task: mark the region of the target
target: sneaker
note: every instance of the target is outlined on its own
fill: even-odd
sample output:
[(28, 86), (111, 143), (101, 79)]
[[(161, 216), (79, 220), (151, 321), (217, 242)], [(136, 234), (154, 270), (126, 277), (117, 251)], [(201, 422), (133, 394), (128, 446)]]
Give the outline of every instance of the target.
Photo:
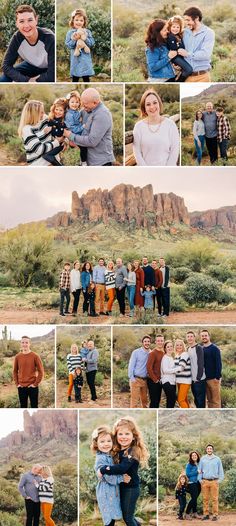
[(69, 311), (65, 311), (65, 315), (69, 315), (71, 313)]
[(69, 402), (73, 401), (71, 400), (71, 396), (68, 396), (68, 402)]
[(80, 400), (75, 400), (76, 403), (80, 402), (78, 401)]
[(202, 517), (202, 520), (209, 520), (209, 515), (206, 515)]
[(196, 519), (201, 519), (201, 516), (196, 512), (192, 514), (192, 517)]
[(64, 317), (66, 315), (64, 313), (60, 313), (59, 315)]
[(82, 403), (82, 399), (79, 399), (79, 403)]
[(217, 516), (213, 516), (212, 519), (212, 521), (217, 521), (218, 519), (218, 517)]
[(185, 519), (190, 520), (192, 520), (192, 516), (188, 514), (185, 514)]
[(81, 162), (81, 166), (87, 166), (87, 162), (85, 161), (83, 162)]
[(105, 315), (103, 316), (107, 315), (107, 313), (102, 311), (101, 310), (100, 315)]

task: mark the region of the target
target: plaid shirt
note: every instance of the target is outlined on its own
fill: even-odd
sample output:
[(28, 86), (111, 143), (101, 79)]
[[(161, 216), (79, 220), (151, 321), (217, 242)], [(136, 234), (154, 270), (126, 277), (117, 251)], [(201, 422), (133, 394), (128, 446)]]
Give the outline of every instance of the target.
[(222, 115), (222, 116), (217, 119), (217, 136), (218, 142), (222, 142), (223, 139), (230, 139), (231, 133), (231, 127), (229, 121), (227, 117)]
[(60, 281), (59, 288), (66, 289), (70, 289), (70, 271), (64, 270), (61, 273), (60, 277)]

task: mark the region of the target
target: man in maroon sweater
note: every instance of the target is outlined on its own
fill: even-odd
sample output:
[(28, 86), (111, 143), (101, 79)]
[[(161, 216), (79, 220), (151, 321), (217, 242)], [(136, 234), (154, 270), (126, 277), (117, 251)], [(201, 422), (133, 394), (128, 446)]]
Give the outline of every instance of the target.
[(156, 345), (154, 349), (149, 353), (147, 363), (147, 369), (148, 377), (147, 381), (149, 393), (150, 401), (150, 408), (158, 408), (160, 403), (162, 387), (160, 380), (161, 378), (161, 361), (164, 355), (164, 336), (159, 334), (156, 337), (155, 343)]
[(156, 299), (158, 295), (158, 290), (162, 287), (163, 281), (163, 276), (161, 271), (159, 267), (158, 266), (157, 260), (153, 260), (151, 264), (155, 274), (155, 285), (156, 295), (153, 296), (153, 309), (155, 310)]
[(30, 338), (27, 336), (23, 336), (21, 340), (21, 350), (15, 357), (13, 369), (13, 375), (14, 381), (18, 389), (18, 394), (21, 408), (28, 408), (28, 397), (30, 401), (31, 408), (38, 408), (38, 387), (43, 378), (44, 370), (42, 362), (38, 355), (30, 349)]

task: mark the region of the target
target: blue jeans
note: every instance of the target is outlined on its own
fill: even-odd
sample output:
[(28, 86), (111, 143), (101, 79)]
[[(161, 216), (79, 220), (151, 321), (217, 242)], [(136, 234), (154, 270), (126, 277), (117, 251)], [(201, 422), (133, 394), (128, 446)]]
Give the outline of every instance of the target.
[(140, 493), (140, 488), (138, 487), (128, 487), (124, 484), (120, 484), (120, 497), (122, 513), (124, 522), (125, 522), (126, 526), (140, 526), (140, 524), (136, 519), (134, 516), (136, 504), (138, 498)]
[(126, 291), (127, 289), (127, 293), (130, 309), (131, 310), (135, 309), (134, 308), (134, 299), (135, 295), (136, 287), (135, 285), (128, 285)]
[[(14, 67), (15, 70), (30, 78), (35, 77), (44, 73), (48, 70), (36, 67), (24, 61), (25, 62), (20, 63), (15, 66)], [(0, 82), (13, 82), (13, 80), (9, 77), (7, 75), (3, 74), (0, 78)]]
[(226, 160), (228, 159), (227, 152), (229, 141), (229, 139), (224, 139), (220, 142), (219, 143), (220, 155), (222, 159)]
[(196, 139), (194, 137), (194, 142), (196, 150), (197, 156), (197, 160), (199, 165), (201, 164), (202, 156), (204, 148), (205, 140), (205, 136), (203, 135), (199, 135), (198, 138), (201, 144), (200, 148), (199, 146)]
[(205, 408), (206, 404), (206, 380), (202, 380), (197, 382), (192, 382), (192, 383), (191, 387), (194, 398), (194, 402), (197, 408)]

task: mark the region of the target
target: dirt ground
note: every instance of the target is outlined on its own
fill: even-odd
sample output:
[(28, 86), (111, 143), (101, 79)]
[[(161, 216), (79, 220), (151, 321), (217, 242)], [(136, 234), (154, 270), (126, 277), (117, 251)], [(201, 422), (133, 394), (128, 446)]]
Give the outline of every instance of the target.
[(67, 395), (67, 385), (64, 380), (57, 380), (57, 390), (56, 403), (57, 407), (67, 408), (67, 407), (72, 409), (75, 408), (79, 409), (90, 408), (111, 408), (110, 384), (109, 380), (105, 379), (103, 386), (96, 386), (96, 390), (98, 398), (96, 402), (93, 402), (91, 399), (90, 393), (85, 379), (82, 389), (82, 399), (83, 403), (75, 403), (74, 392), (72, 392), (72, 402), (68, 402)]
[[(171, 526), (180, 526), (178, 525), (182, 523), (177, 518), (172, 515), (163, 515), (159, 514), (158, 526), (167, 526), (171, 523)], [(217, 523), (219, 526), (235, 526), (236, 524), (236, 513), (234, 514), (228, 514), (220, 515), (218, 520)], [(199, 526), (201, 523), (199, 519), (195, 519), (191, 520), (185, 520), (185, 524), (188, 524), (192, 526)], [(213, 523), (212, 522), (211, 520), (209, 521), (205, 521), (205, 523), (209, 525)]]

